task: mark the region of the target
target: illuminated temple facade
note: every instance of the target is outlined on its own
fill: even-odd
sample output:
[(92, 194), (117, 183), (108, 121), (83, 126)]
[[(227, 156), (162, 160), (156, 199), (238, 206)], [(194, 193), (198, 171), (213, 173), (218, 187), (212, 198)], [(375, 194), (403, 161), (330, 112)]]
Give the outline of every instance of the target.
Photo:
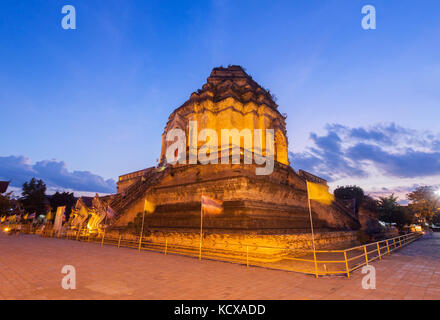
[[(326, 184), (325, 180), (304, 171), (295, 171), (290, 165), (288, 157), (288, 140), (286, 132), (285, 115), (281, 114), (270, 92), (259, 85), (239, 66), (214, 68), (202, 88), (193, 93), (187, 101), (171, 113), (162, 136), (162, 147), (158, 166), (119, 176), (118, 193), (112, 198), (110, 205), (118, 214), (113, 224), (114, 228), (121, 228), (128, 224), (140, 212), (144, 211), (145, 201), (154, 204), (154, 209), (147, 212), (145, 219), (146, 226), (152, 230), (196, 232), (200, 226), (201, 194), (223, 201), (223, 213), (213, 216), (207, 215), (204, 221), (205, 230), (215, 232), (277, 234), (300, 233), (310, 229), (307, 201), (306, 180)], [(249, 130), (253, 135), (255, 129), (273, 129), (273, 139), (274, 169), (270, 175), (255, 175), (256, 163), (244, 164), (243, 154), (250, 153), (266, 155), (268, 146), (265, 134), (262, 135), (262, 149), (255, 148), (253, 136), (250, 143), (240, 140), (241, 159), (240, 163), (219, 164), (181, 163), (171, 164), (167, 162), (166, 151), (173, 142), (166, 139), (168, 133), (177, 127), (186, 133), (187, 158), (192, 151), (189, 147), (191, 138), (196, 142), (196, 153), (205, 142), (191, 136), (205, 129), (213, 129), (220, 139), (223, 129)], [(336, 201), (331, 205), (313, 203), (314, 222), (318, 230), (351, 230), (359, 228), (359, 222), (344, 206)], [(197, 121), (197, 129), (194, 133), (189, 131), (189, 122)], [(224, 150), (233, 146), (219, 144), (219, 149)]]
[[(166, 136), (169, 130), (178, 128), (186, 132), (187, 147), (191, 138), (197, 142), (197, 150), (205, 143), (192, 136), (188, 129), (190, 120), (197, 123), (197, 133), (206, 128), (215, 130), (219, 139), (222, 135), (220, 131), (237, 129), (239, 131), (248, 130), (252, 136), (250, 143), (252, 145), (248, 151), (264, 153), (265, 140), (266, 136), (262, 134), (262, 142), (263, 150), (256, 150), (253, 145), (255, 139), (253, 135), (255, 129), (261, 129), (264, 133), (266, 129), (274, 130), (275, 147), (274, 152), (276, 161), (285, 165), (289, 164), (288, 156), (285, 115), (280, 114), (271, 94), (260, 86), (239, 66), (232, 66), (228, 68), (215, 68), (201, 89), (191, 95), (190, 99), (171, 114), (162, 137), (161, 163), (165, 163), (165, 153), (171, 142), (166, 142)], [(231, 148), (231, 145), (223, 145), (219, 144), (219, 151), (226, 148)], [(240, 148), (245, 148), (243, 140)]]

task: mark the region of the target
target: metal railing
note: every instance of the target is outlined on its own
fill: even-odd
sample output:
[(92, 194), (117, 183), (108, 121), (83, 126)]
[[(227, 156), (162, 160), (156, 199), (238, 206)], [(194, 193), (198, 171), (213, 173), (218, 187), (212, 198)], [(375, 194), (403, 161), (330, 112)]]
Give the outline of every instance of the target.
[(336, 260), (329, 260), (325, 261), (317, 259), (317, 264), (338, 264), (343, 266), (342, 268), (321, 272), (319, 268), (315, 268), (315, 274), (316, 276), (328, 274), (341, 274), (345, 273), (349, 278), (350, 273), (376, 260), (382, 260), (385, 256), (389, 256), (393, 252), (420, 238), (422, 235), (418, 233), (411, 233), (375, 242), (342, 250), (332, 250), (328, 251), (320, 250), (316, 250), (316, 254), (330, 253), (334, 255), (339, 254), (342, 259)]
[(62, 238), (86, 242), (98, 243), (102, 246), (107, 245), (137, 249), (139, 252), (143, 250), (160, 252), (164, 254), (177, 254), (197, 258), (224, 261), (246, 265), (247, 267), (254, 266), (297, 272), (314, 275), (317, 277), (327, 275), (345, 275), (349, 277), (352, 272), (376, 260), (380, 260), (397, 250), (419, 239), (422, 235), (418, 233), (411, 233), (342, 250), (307, 250), (251, 244), (233, 243), (217, 243), (216, 247), (203, 246), (198, 244), (190, 245), (177, 244), (171, 239), (166, 238), (158, 242), (140, 236), (130, 239), (125, 238), (121, 235), (118, 237), (106, 236), (105, 232), (98, 235), (93, 235), (86, 232), (78, 231), (74, 233), (57, 234), (54, 230), (44, 230), (40, 236)]

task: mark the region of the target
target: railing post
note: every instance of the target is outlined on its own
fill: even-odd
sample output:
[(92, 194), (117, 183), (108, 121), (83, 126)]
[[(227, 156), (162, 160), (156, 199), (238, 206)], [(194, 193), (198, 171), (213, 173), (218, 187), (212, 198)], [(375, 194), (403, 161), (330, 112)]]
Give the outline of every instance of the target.
[(248, 268), (249, 266), (249, 258), (248, 260), (249, 256), (248, 258), (249, 249), (248, 251), (248, 246), (246, 246), (246, 264)]
[(368, 258), (366, 246), (364, 244), (364, 252), (366, 261), (366, 265), (368, 265)]
[(402, 247), (401, 238), (401, 237), (400, 235), (398, 239), (399, 241), (399, 247)]
[(393, 238), (394, 249), (396, 249), (396, 245), (395, 238)]
[(378, 255), (380, 260), (383, 258), (381, 258), (380, 247), (379, 242), (377, 242)]
[(389, 244), (387, 239), (386, 242), (386, 243), (388, 255), (390, 255)]
[(121, 236), (120, 234), (118, 241), (118, 246), (116, 247), (120, 248)]
[(344, 252), (344, 256), (346, 268), (346, 273), (348, 278), (350, 278), (349, 269), (347, 258), (347, 255), (345, 250)]
[(316, 278), (320, 277), (319, 276), (318, 271), (317, 259), (316, 254), (316, 250), (313, 250), (314, 258), (315, 274)]
[(105, 229), (104, 231), (101, 243), (101, 248), (103, 246), (105, 235)]
[(165, 255), (167, 255), (167, 240), (166, 238), (165, 249)]
[(138, 250), (140, 253), (142, 242), (142, 235), (141, 234), (139, 241), (139, 245)]

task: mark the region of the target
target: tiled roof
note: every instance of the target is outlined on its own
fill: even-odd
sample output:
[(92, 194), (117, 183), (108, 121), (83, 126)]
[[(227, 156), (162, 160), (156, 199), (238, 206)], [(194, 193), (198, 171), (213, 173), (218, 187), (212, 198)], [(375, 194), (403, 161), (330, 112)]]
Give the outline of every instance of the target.
[[(209, 100), (215, 102), (219, 102), (230, 97), (244, 104), (252, 102), (258, 105), (264, 104), (279, 113), (278, 108), (273, 96), (269, 91), (262, 87), (249, 76), (241, 66), (233, 65), (225, 68), (221, 67), (214, 68), (203, 87), (195, 92), (192, 93), (189, 100), (188, 100), (174, 111), (169, 118), (169, 122), (179, 110), (195, 103), (199, 104), (206, 100)], [(280, 116), (286, 117), (285, 116), (280, 114)]]

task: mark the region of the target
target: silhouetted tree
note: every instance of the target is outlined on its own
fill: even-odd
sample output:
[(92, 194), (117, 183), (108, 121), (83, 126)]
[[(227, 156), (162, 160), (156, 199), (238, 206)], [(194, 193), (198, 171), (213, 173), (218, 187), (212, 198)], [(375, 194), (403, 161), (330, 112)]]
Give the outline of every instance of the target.
[(366, 209), (375, 214), (377, 218), (378, 212), (379, 201), (368, 195), (365, 195), (362, 201), (361, 206)]
[(353, 185), (354, 186), (348, 185), (350, 186), (339, 186), (335, 189), (334, 194), (334, 195), (337, 199), (344, 200), (351, 200), (355, 199), (356, 203), (355, 204), (355, 213), (357, 214), (359, 210), (359, 208), (364, 198), (364, 193), (363, 189), (357, 186)]
[(389, 223), (395, 223), (400, 230), (406, 225), (412, 223), (413, 217), (408, 207), (403, 207), (398, 204), (398, 198), (392, 194), (387, 197), (381, 197), (378, 203), (379, 219), (384, 222)]
[(45, 194), (46, 190), (46, 186), (42, 180), (37, 180), (33, 178), (28, 182), (24, 182), (22, 189), (22, 197), (20, 200), (26, 213), (31, 213), (36, 212), (37, 215), (44, 214), (47, 212), (48, 206), (48, 202)]
[(57, 191), (56, 193), (51, 196), (49, 201), (51, 206), (52, 210), (56, 210), (57, 207), (61, 206), (65, 206), (66, 208), (65, 212), (66, 218), (66, 222), (69, 218), (72, 210), (72, 208), (75, 204), (76, 201), (73, 193), (65, 192), (61, 192), (61, 193)]
[(401, 230), (404, 226), (409, 225), (413, 222), (413, 217), (410, 210), (407, 206), (402, 206), (398, 205), (395, 209), (392, 215), (393, 219), (393, 222), (397, 224), (395, 225)]
[(439, 198), (432, 187), (422, 186), (411, 192), (407, 194), (407, 198), (409, 201), (409, 207), (415, 216), (419, 219), (424, 220), (430, 223), (434, 215), (439, 212), (440, 202)]
[(394, 194), (389, 195), (391, 196), (385, 197), (380, 197), (378, 203), (379, 219), (384, 222), (389, 223), (394, 223), (393, 216), (393, 214), (398, 206), (399, 206), (398, 202), (398, 198), (394, 196)]

